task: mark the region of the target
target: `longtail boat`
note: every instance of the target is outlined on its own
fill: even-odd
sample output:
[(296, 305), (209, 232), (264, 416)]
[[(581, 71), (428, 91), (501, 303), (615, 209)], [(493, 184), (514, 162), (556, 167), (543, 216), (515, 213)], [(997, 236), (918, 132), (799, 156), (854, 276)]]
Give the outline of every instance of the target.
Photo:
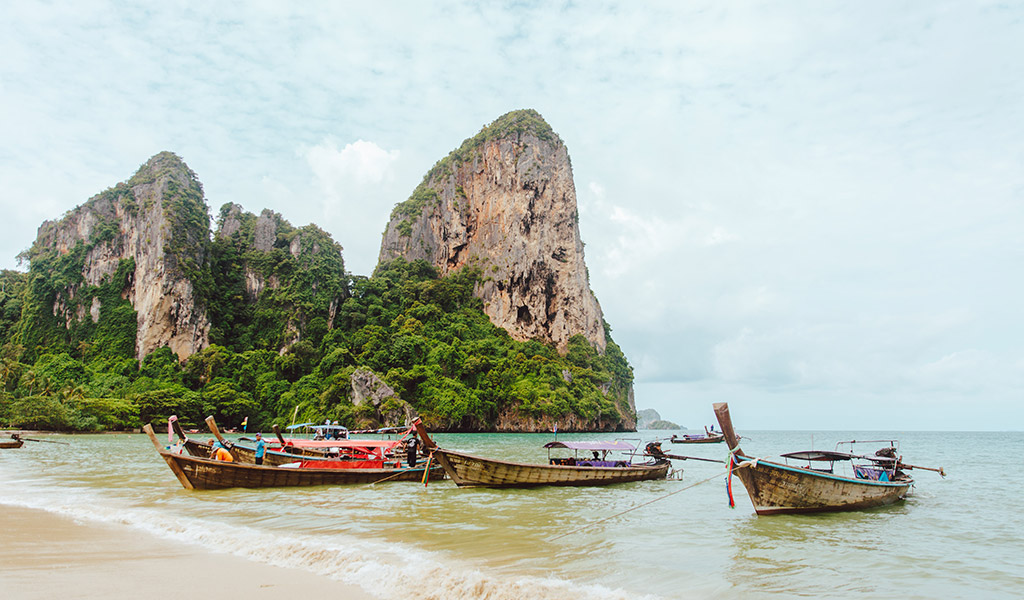
[[(211, 456), (213, 448), (211, 444), (193, 439), (187, 436), (177, 419), (172, 416), (169, 427), (179, 439), (178, 445), (191, 456), (206, 458)], [(212, 417), (207, 417), (207, 423), (214, 436), (229, 452), (237, 463), (255, 464), (255, 448), (245, 446), (227, 441), (221, 434)], [(283, 452), (274, 449), (268, 446), (264, 455), (264, 465), (273, 466), (279, 466), (303, 460), (326, 460), (326, 456), (319, 454), (311, 456), (304, 456), (300, 454)]]
[(709, 431), (705, 427), (705, 434), (683, 434), (682, 436), (672, 435), (669, 441), (675, 444), (696, 444), (719, 443), (725, 439), (723, 434), (719, 432)]
[[(886, 448), (871, 456), (835, 451), (809, 451), (784, 454), (783, 458), (808, 462), (808, 467), (796, 466), (747, 456), (740, 448), (726, 403), (715, 403), (714, 410), (731, 453), (730, 472), (741, 480), (758, 515), (846, 511), (889, 505), (904, 500), (914, 482), (903, 470), (916, 468), (935, 470), (944, 475), (942, 470), (904, 464), (893, 447)], [(849, 476), (834, 472), (834, 463), (851, 461), (853, 473)]]
[(19, 438), (17, 434), (11, 434), (11, 440), (0, 440), (0, 449), (11, 449), (20, 448), (24, 444), (23, 440)]
[(635, 452), (635, 447), (626, 442), (549, 442), (547, 448), (566, 448), (604, 454), (601, 458), (589, 459), (567, 458), (549, 458), (549, 464), (535, 464), (511, 462), (479, 457), (438, 447), (418, 418), (413, 424), (423, 442), (425, 451), (438, 461), (451, 479), (460, 487), (502, 487), (521, 488), (541, 486), (595, 486), (645, 480), (666, 478), (671, 464), (667, 458), (656, 458), (650, 462), (639, 464), (618, 460), (606, 460), (608, 451)]
[(160, 444), (151, 426), (147, 423), (143, 428), (158, 452), (184, 488), (199, 490), (220, 489), (236, 487), (253, 488), (355, 484), (361, 483), (366, 484), (388, 481), (419, 481), (429, 479), (444, 479), (444, 471), (439, 467), (403, 467), (396, 461), (373, 460), (361, 461), (352, 460), (312, 461), (303, 460), (283, 466), (258, 465), (224, 461), (173, 453)]

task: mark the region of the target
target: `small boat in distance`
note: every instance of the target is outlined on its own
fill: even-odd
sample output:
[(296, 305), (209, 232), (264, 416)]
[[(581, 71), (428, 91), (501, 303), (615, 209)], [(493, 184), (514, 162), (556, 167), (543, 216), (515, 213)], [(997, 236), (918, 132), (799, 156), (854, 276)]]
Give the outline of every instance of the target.
[(705, 434), (683, 434), (682, 436), (672, 435), (669, 441), (676, 444), (696, 444), (719, 443), (725, 440), (723, 433), (713, 431), (713, 425), (710, 430), (705, 426)]
[(16, 434), (11, 434), (11, 440), (0, 440), (0, 449), (13, 449), (22, 447), (24, 441)]
[[(715, 403), (714, 410), (731, 452), (730, 472), (741, 480), (758, 515), (847, 511), (887, 505), (904, 500), (914, 481), (903, 471), (918, 468), (937, 471), (944, 475), (942, 470), (905, 464), (892, 444), (872, 456), (836, 451), (807, 451), (782, 454), (783, 458), (808, 462), (806, 467), (748, 457), (739, 447), (727, 404)], [(852, 475), (835, 473), (834, 463), (850, 461), (853, 468)]]
[[(635, 447), (627, 442), (620, 441), (604, 442), (551, 442), (544, 447), (572, 449), (577, 452), (577, 457), (561, 458), (549, 458), (548, 464), (519, 463), (485, 458), (440, 448), (433, 441), (418, 418), (413, 424), (424, 445), (424, 449), (439, 462), (452, 480), (460, 487), (524, 488), (542, 486), (595, 486), (654, 479), (663, 479), (667, 477), (671, 462), (663, 456), (659, 457), (652, 452), (647, 455), (654, 457), (650, 462), (634, 464), (627, 460), (608, 460), (608, 453), (612, 451), (635, 452)], [(592, 453), (590, 458), (578, 458), (578, 450)]]

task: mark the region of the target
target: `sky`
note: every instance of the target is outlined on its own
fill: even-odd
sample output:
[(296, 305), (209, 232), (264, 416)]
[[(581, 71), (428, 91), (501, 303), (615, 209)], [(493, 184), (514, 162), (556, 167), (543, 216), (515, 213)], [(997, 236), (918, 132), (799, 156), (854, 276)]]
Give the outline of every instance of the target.
[(406, 199), (433, 163), (510, 109), (534, 108), (565, 141), (571, 157), (591, 283), (617, 341), (635, 369), (636, 408), (654, 408), (666, 419), (698, 430), (714, 421), (711, 402), (728, 401), (739, 429), (1024, 430), (1024, 5), (992, 2), (642, 2), (302, 1), (30, 2), (7, 0), (0, 26), (0, 268), (19, 268), (16, 256), (31, 245), (38, 227), (130, 176), (152, 155), (169, 149), (182, 157), (202, 181), (213, 216), (225, 202), (239, 203), (248, 211), (275, 210), (296, 226), (316, 223), (342, 244), (348, 271), (371, 274), (391, 208)]

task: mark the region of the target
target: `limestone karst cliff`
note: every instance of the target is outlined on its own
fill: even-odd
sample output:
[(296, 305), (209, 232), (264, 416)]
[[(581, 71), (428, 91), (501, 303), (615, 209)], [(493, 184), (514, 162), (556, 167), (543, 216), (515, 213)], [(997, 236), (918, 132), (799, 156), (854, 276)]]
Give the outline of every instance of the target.
[(341, 246), (315, 224), (295, 228), (279, 214), (266, 209), (258, 216), (244, 211), (240, 205), (226, 204), (220, 210), (211, 267), (217, 292), (211, 311), (215, 323), (210, 342), (231, 346), (250, 346), (275, 350), (282, 354), (304, 339), (317, 344), (326, 332), (333, 329), (340, 304), (348, 295), (348, 277), (345, 272)]
[(275, 211), (251, 213), (231, 202), (220, 207), (213, 232), (199, 179), (175, 154), (154, 155), (133, 177), (40, 227), (35, 244), (23, 254), (30, 270), (0, 274), (0, 348), (4, 361), (0, 386), (12, 400), (0, 403), (0, 424), (70, 430), (127, 429), (173, 416), (198, 425), (211, 413), (223, 423), (269, 424), (330, 419), (358, 428), (400, 424), (416, 413), (436, 431), (621, 431), (635, 428), (632, 368), (605, 328), (600, 308), (589, 288), (578, 227), (571, 168), (565, 146), (535, 111), (518, 111), (501, 118), (436, 165), (408, 201), (396, 206), (381, 251), (382, 260), (370, 277), (345, 273), (341, 246), (316, 225), (294, 227)]
[[(51, 316), (67, 331), (79, 331), (82, 342), (96, 343), (89, 321), (99, 330), (118, 328), (123, 337), (127, 312), (121, 301), (127, 300), (135, 314), (135, 354), (139, 359), (156, 349), (167, 345), (181, 360), (206, 346), (210, 324), (203, 306), (198, 302), (195, 281), (202, 276), (209, 243), (209, 219), (202, 188), (194, 173), (175, 155), (165, 151), (148, 160), (129, 181), (104, 191), (65, 215), (64, 219), (43, 222), (28, 256), (33, 271), (40, 275), (57, 269), (61, 276), (55, 279), (38, 278), (39, 286), (52, 285), (52, 289), (37, 289), (36, 300), (50, 303), (23, 324), (23, 344), (55, 333), (45, 325)], [(122, 343), (110, 335), (110, 343)]]
[(500, 117), (432, 168), (409, 200), (395, 207), (383, 237), (379, 258), (380, 262), (403, 256), (406, 260), (425, 259), (446, 275), (469, 264), (482, 269), (482, 280), (475, 291), (491, 321), (518, 340), (538, 339), (554, 343), (563, 354), (571, 337), (580, 333), (602, 353), (606, 343), (601, 307), (590, 289), (578, 223), (576, 196), (569, 156), (566, 147), (539, 114), (531, 110), (518, 110)]

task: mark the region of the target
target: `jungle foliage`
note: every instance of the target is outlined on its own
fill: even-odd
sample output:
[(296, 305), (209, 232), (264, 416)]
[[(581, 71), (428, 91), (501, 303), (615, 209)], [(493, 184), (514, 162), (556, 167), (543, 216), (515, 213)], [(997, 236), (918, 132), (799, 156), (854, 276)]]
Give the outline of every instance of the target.
[[(135, 359), (136, 313), (124, 295), (136, 266), (123, 259), (115, 272), (93, 287), (82, 281), (83, 261), (92, 241), (81, 243), (65, 254), (38, 248), (31, 254), (29, 273), (0, 272), (0, 426), (76, 431), (121, 430), (163, 420), (175, 413), (185, 425), (200, 425), (207, 414), (229, 428), (248, 418), (249, 428), (267, 429), (272, 423), (334, 420), (351, 427), (375, 425), (390, 407), (355, 406), (349, 380), (356, 369), (372, 370), (437, 430), (480, 431), (492, 430), (501, 415), (557, 419), (575, 415), (577, 421), (615, 425), (627, 408), (632, 371), (619, 348), (610, 340), (602, 356), (580, 335), (571, 340), (565, 356), (540, 341), (517, 342), (490, 322), (473, 292), (481, 273), (468, 268), (442, 279), (427, 262), (397, 260), (379, 266), (370, 278), (345, 273), (340, 246), (315, 225), (296, 229), (276, 215), (276, 236), (269, 250), (254, 249), (256, 216), (242, 212), (237, 231), (201, 242), (199, 251), (175, 257), (182, 269), (205, 279), (196, 289), (212, 324), (209, 346), (183, 362), (167, 347)], [(203, 216), (189, 214), (182, 227), (201, 228)], [(58, 302), (75, 304), (64, 312), (53, 309)], [(231, 210), (226, 205), (218, 216), (221, 226)], [(68, 319), (55, 313), (81, 315)], [(186, 253), (184, 245), (171, 250)]]

